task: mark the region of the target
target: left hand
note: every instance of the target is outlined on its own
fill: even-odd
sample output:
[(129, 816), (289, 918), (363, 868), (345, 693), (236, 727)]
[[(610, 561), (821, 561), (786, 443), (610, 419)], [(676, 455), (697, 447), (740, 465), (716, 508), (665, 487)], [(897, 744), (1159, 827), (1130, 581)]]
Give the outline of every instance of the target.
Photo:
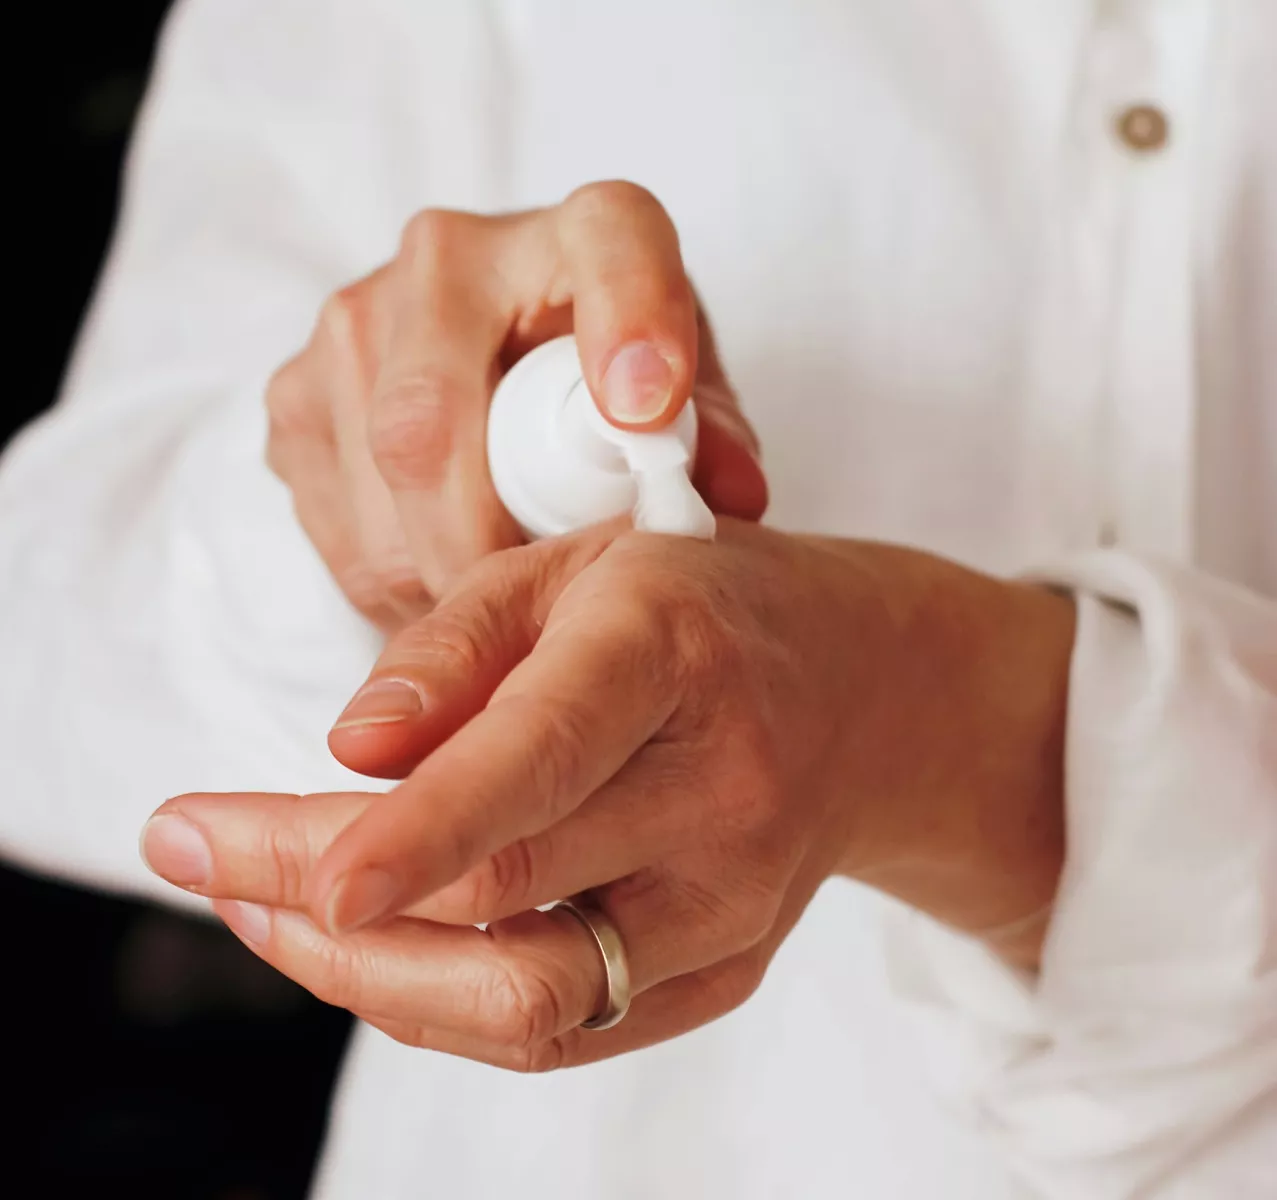
[[(582, 1063), (673, 1037), (742, 1003), (823, 880), (840, 872), (886, 890), (967, 932), (1013, 927), (1051, 903), (1062, 858), (1061, 752), (1073, 618), (1071, 602), (1041, 589), (994, 580), (922, 553), (881, 545), (797, 537), (724, 519), (716, 543), (599, 530), (497, 554), (482, 562), (437, 609), (395, 637), (330, 737), (336, 756), (361, 772), (408, 777), (386, 796), (181, 796), (164, 805), (144, 836), (146, 859), (163, 876), (219, 901), (215, 909), (258, 954), (308, 988), (404, 1041), (523, 1070)], [(587, 888), (622, 932), (636, 995), (629, 1017), (607, 1032), (578, 1029), (600, 1007), (605, 981), (598, 949), (568, 914), (534, 909)], [(1031, 964), (1041, 930), (998, 950)]]
[(328, 298), (305, 348), (275, 373), (264, 397), (270, 418), (266, 461), (291, 492), (298, 521), (351, 603), (388, 634), (424, 612), (479, 558), (524, 540), (491, 484), (485, 442), (489, 406), (495, 382), (524, 354), (553, 337), (574, 333), (588, 389), (606, 420), (626, 429), (659, 429), (671, 423), (694, 393), (700, 424), (693, 481), (713, 511), (756, 520), (767, 506), (767, 486), (758, 459), (759, 445), (724, 371), (709, 322), (687, 277), (673, 220), (655, 196), (631, 182), (603, 181), (580, 187), (559, 205), (492, 216), (428, 209), (409, 220), (394, 259)]

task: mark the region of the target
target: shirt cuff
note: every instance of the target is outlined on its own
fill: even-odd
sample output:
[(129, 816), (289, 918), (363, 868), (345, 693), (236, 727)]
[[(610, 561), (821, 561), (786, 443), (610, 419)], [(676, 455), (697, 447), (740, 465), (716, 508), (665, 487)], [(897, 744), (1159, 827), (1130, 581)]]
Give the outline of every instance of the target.
[[(979, 945), (913, 912), (895, 916), (887, 945), (893, 984), (927, 1028), (938, 1084), (962, 1114), (996, 1140), (1013, 1169), (1043, 1197), (1100, 1200), (1150, 1195), (1255, 1197), (1277, 1195), (1277, 1127), (1239, 1168), (1232, 1134), (1277, 1092), (1277, 603), (1180, 568), (1115, 552), (1091, 554), (1035, 576), (1077, 595), (1078, 621), (1071, 671), (1066, 756), (1067, 859), (1038, 977), (1013, 972)], [(1255, 1160), (1266, 1140), (1268, 1164)]]

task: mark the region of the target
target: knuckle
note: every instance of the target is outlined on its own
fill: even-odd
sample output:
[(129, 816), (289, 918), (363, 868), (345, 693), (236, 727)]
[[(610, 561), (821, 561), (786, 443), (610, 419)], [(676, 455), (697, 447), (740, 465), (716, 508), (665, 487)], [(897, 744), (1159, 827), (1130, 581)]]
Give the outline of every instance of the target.
[(413, 1049), (431, 1049), (424, 1030), (420, 1027), (407, 1022), (395, 1022), (377, 1019), (359, 1014), (353, 1014), (359, 1019), (376, 1028), (400, 1044)]
[(477, 215), (456, 210), (431, 208), (419, 211), (406, 223), (401, 240), (401, 252), (416, 263), (429, 269), (439, 267), (456, 248), (470, 239), (485, 220)]
[(515, 1051), (510, 1062), (510, 1068), (520, 1074), (543, 1074), (558, 1070), (564, 1066), (566, 1061), (566, 1052), (562, 1038), (553, 1037), (544, 1042)]
[(580, 779), (589, 754), (588, 715), (576, 705), (568, 702), (545, 699), (538, 705), (547, 735), (542, 741), (544, 752), (537, 765), (540, 794), (549, 797), (571, 788), (575, 780)]
[(492, 994), (485, 998), (493, 1015), (492, 1026), (495, 1037), (505, 1046), (515, 1051), (532, 1052), (553, 1039), (560, 1029), (562, 1010), (557, 991), (548, 979), (538, 974), (507, 966), (491, 986)]
[(706, 800), (704, 815), (706, 833), (717, 838), (719, 846), (729, 847), (733, 856), (759, 887), (769, 887), (787, 864), (792, 839), (787, 836), (786, 814), (793, 812), (792, 804), (786, 804), (786, 790), (774, 785), (751, 742), (764, 736), (761, 732), (747, 727), (727, 735), (731, 744), (724, 748), (736, 761), (732, 767), (704, 785)]
[(623, 211), (647, 211), (656, 210), (664, 214), (664, 207), (652, 192), (640, 185), (627, 180), (607, 180), (588, 183), (574, 190), (564, 202), (564, 209), (571, 218), (586, 220)]
[(744, 951), (750, 950), (762, 943), (773, 931), (779, 914), (780, 894), (757, 887), (743, 896), (738, 907), (739, 950)]
[(697, 923), (727, 926), (733, 925), (729, 908), (719, 890), (694, 879), (684, 880), (682, 889), (684, 901), (693, 912)]
[(716, 671), (746, 654), (745, 641), (733, 627), (734, 617), (740, 610), (739, 600), (726, 579), (700, 556), (699, 547), (693, 548), (699, 561), (688, 561), (689, 547), (655, 544), (643, 534), (627, 533), (614, 543), (613, 560), (622, 577), (628, 601), (622, 608), (613, 603), (614, 612), (641, 633), (641, 642), (684, 670), (694, 672)]
[(461, 400), (460, 389), (448, 377), (435, 373), (427, 373), (397, 381), (375, 398), (369, 416), (368, 434), (370, 451), (384, 478), (392, 487), (408, 485), (433, 486), (440, 481), (453, 454), (456, 417)]
[(408, 613), (423, 613), (431, 601), (420, 570), (403, 555), (391, 551), (380, 554), (361, 552), (357, 561), (347, 562), (338, 577), (343, 590), (352, 603), (387, 607)]
[(664, 639), (668, 644), (667, 659), (684, 693), (697, 698), (697, 707), (706, 714), (722, 712), (725, 701), (734, 694), (741, 696), (740, 659), (743, 652), (733, 643), (734, 639), (713, 615), (706, 613), (696, 597), (691, 597), (687, 603), (672, 610), (676, 615), (669, 620)]
[(300, 902), (309, 858), (309, 849), (304, 836), (297, 827), (287, 824), (271, 825), (266, 832), (262, 858), (269, 866), (278, 904), (292, 906)]
[(766, 961), (764, 955), (750, 951), (740, 955), (712, 974), (705, 982), (709, 993), (709, 1005), (716, 1014), (721, 1015), (734, 1010), (749, 1000), (761, 984), (766, 970)]
[(335, 572), (335, 577), (341, 591), (358, 611), (367, 615), (380, 612), (386, 607), (386, 599), (379, 582), (374, 574), (360, 563), (355, 563)]
[(577, 702), (548, 696), (517, 696), (500, 700), (501, 705), (520, 705), (520, 724), (529, 734), (529, 744), (537, 746), (537, 753), (528, 763), (533, 801), (547, 806), (546, 817), (551, 820), (557, 817), (556, 806), (562, 798), (573, 794), (577, 783), (585, 774), (591, 758), (590, 730), (594, 717)]
[[(754, 831), (762, 835), (764, 841), (774, 833), (778, 822), (793, 811), (789, 790), (784, 784), (780, 764), (783, 760), (783, 750), (772, 744), (773, 736), (770, 730), (751, 724), (742, 729), (742, 738), (749, 744), (741, 749), (740, 766), (745, 776), (738, 784), (740, 827), (744, 832)], [(778, 845), (772, 844), (772, 851), (778, 850)]]
[(299, 435), (313, 433), (319, 423), (316, 419), (315, 400), (308, 373), (301, 358), (294, 358), (278, 369), (268, 383), (265, 393), (265, 405), (269, 420), (271, 442), (290, 439)]
[(365, 956), (344, 945), (323, 937), (315, 950), (317, 984), (310, 988), (318, 998), (335, 1007), (356, 1010), (369, 1006), (364, 1002), (370, 991), (368, 978), (372, 968)]
[(405, 632), (402, 643), (404, 660), (449, 678), (466, 679), (475, 677), (490, 666), (498, 639), (486, 616), (478, 613), (458, 614), (437, 611), (427, 620)]
[(532, 851), (527, 839), (520, 839), (493, 855), (475, 875), (470, 904), (477, 921), (493, 920), (526, 908), (535, 877)]
[(349, 347), (357, 343), (362, 328), (366, 304), (367, 288), (362, 281), (345, 286), (330, 294), (321, 308), (317, 324), (317, 333), (339, 348)]
[[(643, 545), (635, 556), (634, 570), (627, 571), (625, 580), (617, 579), (618, 586), (608, 597), (607, 627), (617, 645), (638, 653), (662, 654), (672, 652), (677, 648), (677, 632), (684, 621), (682, 589), (679, 582), (668, 579), (658, 560), (648, 556), (651, 547)], [(620, 553), (627, 556), (634, 553), (630, 539), (640, 535), (627, 534)]]
[(344, 554), (329, 566), (348, 598), (378, 603), (388, 601), (414, 605), (427, 594), (419, 567), (393, 544), (376, 551), (368, 543), (375, 540), (389, 543), (398, 531), (383, 534), (373, 531), (364, 538), (364, 544), (346, 545)]
[(734, 956), (750, 950), (761, 942), (773, 928), (780, 898), (760, 883), (744, 887), (725, 888), (706, 885), (694, 880), (685, 880), (683, 884), (684, 900), (696, 915), (697, 922), (714, 930), (716, 947), (721, 956)]
[(416, 596), (425, 597), (425, 588), (419, 577), (408, 578), (395, 573), (381, 572), (361, 556), (348, 558), (330, 566), (337, 584), (350, 603), (360, 612), (370, 616), (379, 616), (387, 612), (410, 608)]
[(738, 609), (734, 598), (725, 592), (725, 583), (707, 571), (702, 577), (681, 579), (671, 582), (675, 592), (670, 601), (670, 608), (680, 615), (673, 633), (681, 638), (680, 647), (686, 655), (717, 668), (744, 654), (743, 638), (726, 636), (730, 629), (729, 620), (724, 617)]
[(409, 610), (419, 610), (430, 603), (430, 596), (420, 573), (413, 564), (392, 564), (374, 569), (373, 573), (381, 593), (393, 607)]

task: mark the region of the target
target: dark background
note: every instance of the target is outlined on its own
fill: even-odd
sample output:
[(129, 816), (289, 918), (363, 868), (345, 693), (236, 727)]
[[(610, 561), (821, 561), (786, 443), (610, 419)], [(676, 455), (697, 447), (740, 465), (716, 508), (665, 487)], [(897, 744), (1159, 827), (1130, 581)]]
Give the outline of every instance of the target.
[[(0, 865), (0, 913), (4, 914), (6, 972), (0, 980), (0, 1033), (7, 1098), (0, 1124), (0, 1192), (15, 1198), (118, 1197), (134, 1200), (284, 1200), (305, 1195), (335, 1071), (350, 1027), (346, 1016), (318, 1003), (250, 955), (222, 927), (39, 880)], [(10, 384), (0, 402), (0, 442), (51, 403), (113, 224), (120, 162), (167, 0), (122, 0), (114, 4), (47, 4), (24, 6), (24, 145), (14, 173), (19, 208), (13, 282), (24, 313), (17, 345), (10, 348)]]

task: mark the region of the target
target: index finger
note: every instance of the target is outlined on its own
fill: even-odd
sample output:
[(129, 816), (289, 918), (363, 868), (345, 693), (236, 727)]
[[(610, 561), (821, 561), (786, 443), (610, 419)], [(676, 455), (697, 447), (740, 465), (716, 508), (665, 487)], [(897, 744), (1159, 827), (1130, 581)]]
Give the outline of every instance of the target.
[(436, 591), (480, 557), (523, 540), (514, 522), (502, 506), (487, 474), (484, 443), (487, 409), (494, 381), (494, 364), (513, 317), (510, 298), (490, 288), (490, 261), (506, 231), (504, 224), (463, 213), (430, 211), (419, 214), (407, 227), (393, 277), (393, 304), (383, 356), (373, 385), (368, 416), (368, 444), (379, 475), (391, 493), (412, 558)]
[[(343, 832), (321, 860), (310, 887), (311, 908), (330, 930), (343, 933), (373, 922), (441, 889), (500, 849), (555, 825), (601, 787), (669, 720), (680, 698), (659, 634), (653, 636), (650, 615), (614, 609), (561, 619), (547, 630), (531, 654), (510, 673), (485, 710), (424, 761), (400, 786), (380, 799)], [(425, 687), (428, 663), (402, 670), (420, 674)]]

